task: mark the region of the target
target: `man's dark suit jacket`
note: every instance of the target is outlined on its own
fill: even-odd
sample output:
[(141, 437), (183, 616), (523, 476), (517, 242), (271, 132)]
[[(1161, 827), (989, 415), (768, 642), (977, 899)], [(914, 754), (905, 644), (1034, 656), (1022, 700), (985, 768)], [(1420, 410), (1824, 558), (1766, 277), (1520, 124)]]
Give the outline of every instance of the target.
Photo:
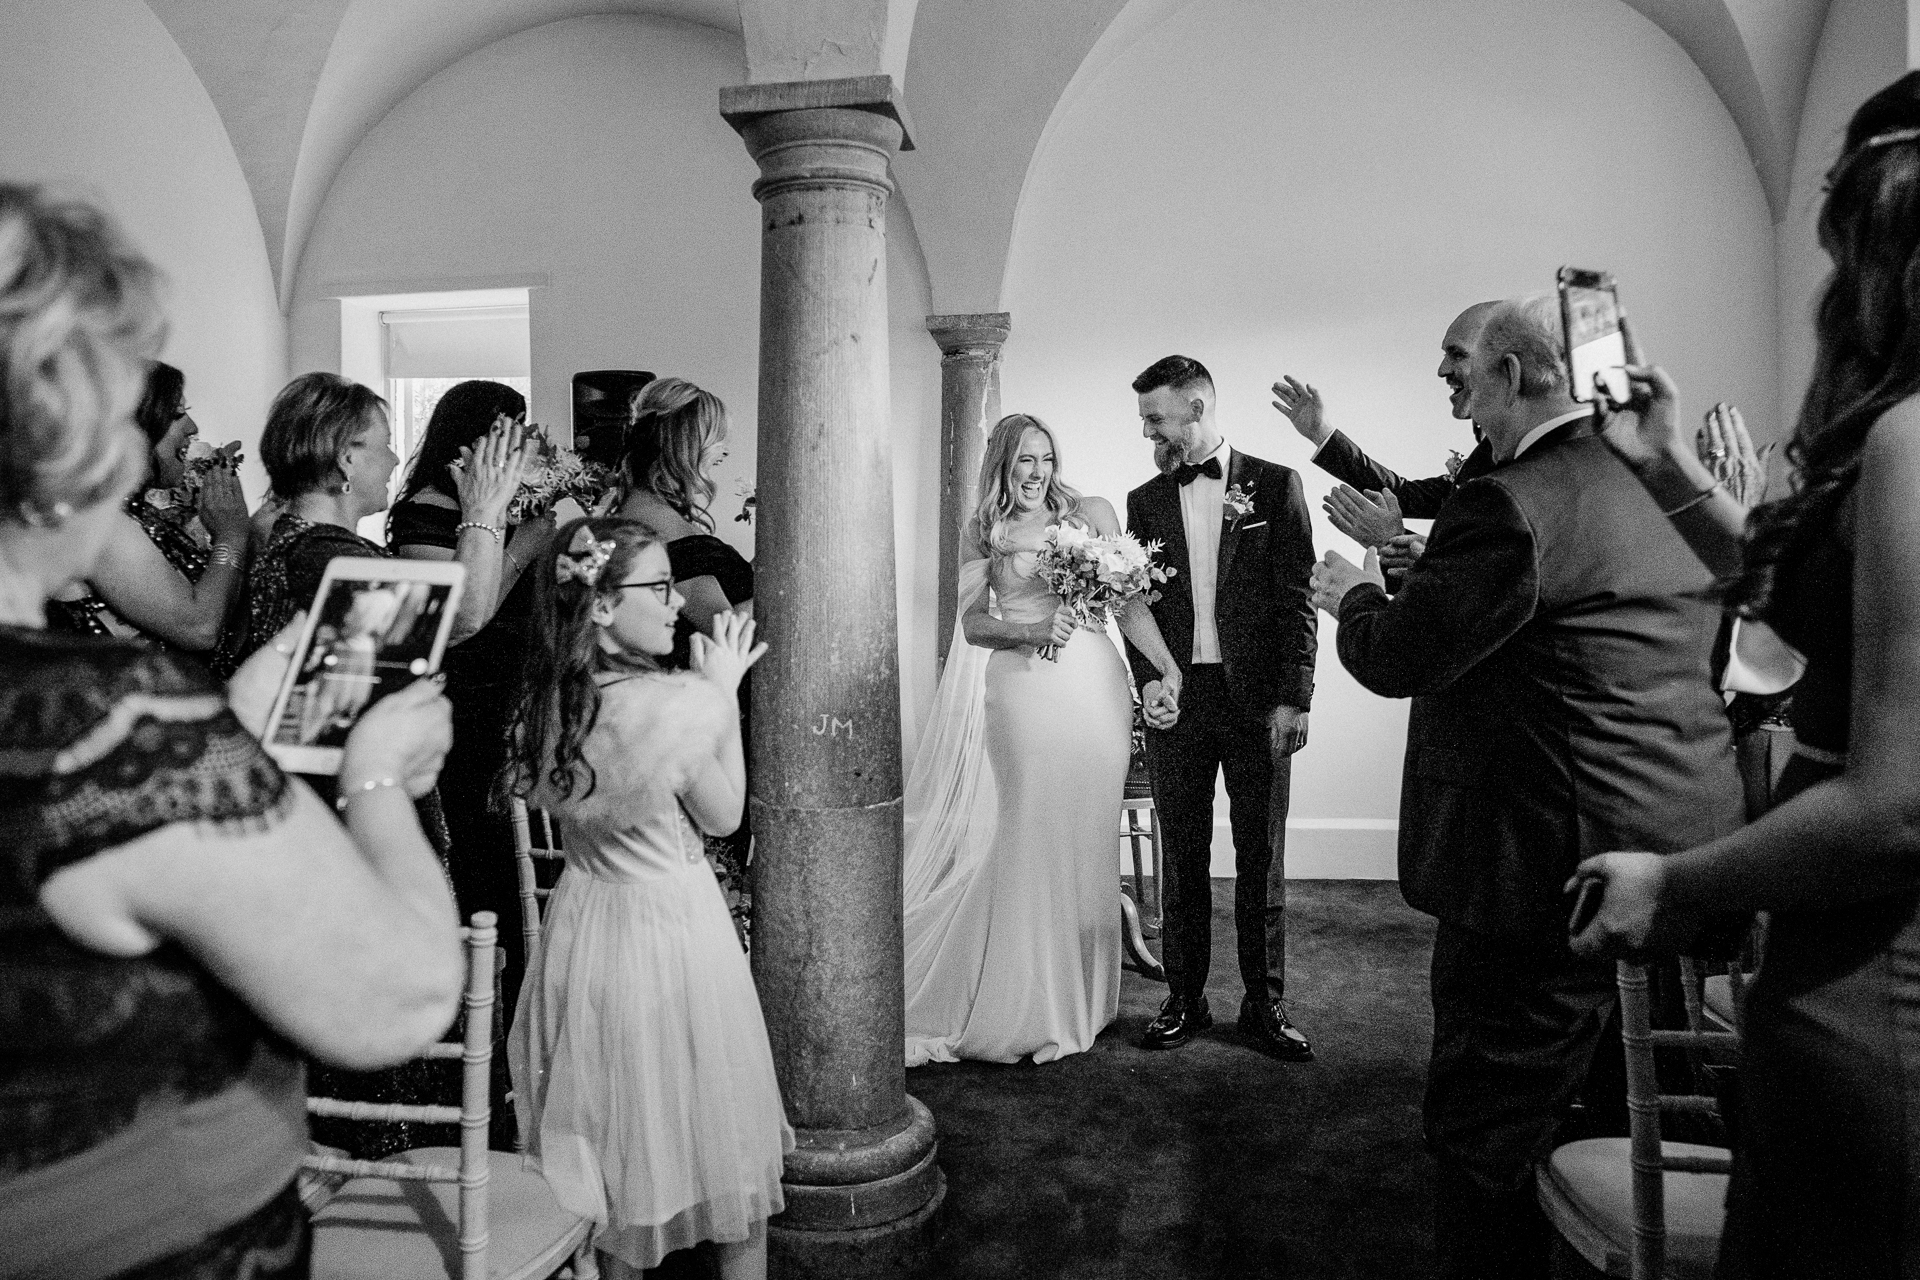
[(1314, 456), (1314, 463), (1343, 483), (1362, 491), (1393, 492), (1405, 518), (1433, 519), (1457, 486), (1486, 473), (1493, 468), (1491, 446), (1482, 439), (1464, 461), (1457, 476), (1443, 476), (1412, 480), (1406, 479), (1372, 459), (1343, 433), (1336, 430)]
[(1337, 650), (1359, 683), (1383, 697), (1413, 697), (1401, 801), (1399, 860), (1403, 894), (1409, 904), (1446, 922), (1518, 942), (1564, 946), (1568, 914), (1561, 888), (1580, 859), (1609, 850), (1676, 851), (1731, 833), (1744, 819), (1726, 714), (1708, 673), (1720, 611), (1707, 597), (1709, 575), (1623, 464), (1583, 422), (1564, 427), (1509, 464), (1459, 487), (1437, 518), (1427, 549), (1395, 598), (1365, 583), (1341, 602)]
[[(1233, 449), (1226, 484), (1250, 492), (1254, 510), (1237, 520), (1231, 508), (1224, 508), (1215, 590), (1215, 619), (1229, 697), (1262, 721), (1280, 704), (1308, 709), (1312, 693), (1317, 627), (1308, 582), (1315, 560), (1308, 508), (1298, 473)], [(1190, 666), (1194, 628), (1189, 559), (1178, 484), (1164, 473), (1128, 493), (1127, 526), (1140, 540), (1163, 542), (1160, 563), (1179, 572), (1159, 589), (1161, 598), (1151, 606), (1157, 625), (1184, 674)], [(1126, 648), (1138, 684), (1159, 678), (1157, 670), (1130, 642)]]

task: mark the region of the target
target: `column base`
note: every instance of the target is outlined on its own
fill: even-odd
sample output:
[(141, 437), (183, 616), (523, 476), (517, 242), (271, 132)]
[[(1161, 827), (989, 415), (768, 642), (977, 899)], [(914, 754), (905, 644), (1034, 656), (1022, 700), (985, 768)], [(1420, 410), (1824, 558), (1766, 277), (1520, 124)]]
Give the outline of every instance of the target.
[(937, 1165), (931, 1165), (932, 1196), (910, 1216), (875, 1226), (840, 1230), (801, 1230), (783, 1226), (778, 1218), (767, 1224), (769, 1280), (866, 1280), (878, 1277), (908, 1277), (920, 1275), (930, 1266), (939, 1227), (938, 1213), (944, 1201), (946, 1182)]

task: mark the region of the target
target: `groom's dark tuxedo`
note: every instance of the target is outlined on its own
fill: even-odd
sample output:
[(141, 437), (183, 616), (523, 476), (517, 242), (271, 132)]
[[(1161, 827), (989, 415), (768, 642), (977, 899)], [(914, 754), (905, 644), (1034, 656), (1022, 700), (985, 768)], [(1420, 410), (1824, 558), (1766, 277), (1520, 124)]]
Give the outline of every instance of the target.
[[(1146, 730), (1147, 756), (1165, 849), (1164, 960), (1172, 993), (1192, 999), (1203, 993), (1210, 955), (1210, 855), (1216, 774), (1225, 771), (1236, 857), (1236, 926), (1240, 967), (1248, 995), (1263, 999), (1284, 995), (1284, 840), (1292, 758), (1270, 752), (1267, 722), (1278, 705), (1309, 709), (1317, 631), (1308, 580), (1315, 562), (1307, 502), (1295, 471), (1228, 449), (1215, 570), (1212, 617), (1219, 660), (1196, 664), (1195, 588), (1181, 487), (1172, 476), (1160, 475), (1127, 495), (1128, 529), (1141, 539), (1162, 543), (1161, 563), (1177, 571), (1151, 607), (1160, 632), (1183, 672), (1180, 719), (1170, 731)], [(1130, 643), (1127, 651), (1136, 680), (1142, 687), (1159, 673)], [(1236, 497), (1251, 504), (1244, 512), (1234, 509)]]

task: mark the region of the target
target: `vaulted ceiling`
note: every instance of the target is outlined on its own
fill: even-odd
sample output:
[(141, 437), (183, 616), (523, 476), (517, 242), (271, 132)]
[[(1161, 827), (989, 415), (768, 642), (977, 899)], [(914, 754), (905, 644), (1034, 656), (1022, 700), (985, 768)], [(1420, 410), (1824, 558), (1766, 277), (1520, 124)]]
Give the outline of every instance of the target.
[[(939, 309), (950, 311), (995, 310), (1021, 187), (1048, 122), (1075, 80), (1193, 0), (283, 0), (270, 5), (223, 0), (147, 0), (195, 69), (222, 118), (252, 194), (284, 306), (310, 229), (339, 170), (355, 147), (386, 113), (431, 76), (490, 43), (545, 23), (591, 14), (632, 13), (679, 18), (741, 35), (750, 80), (773, 81), (886, 72), (904, 83), (918, 150), (899, 156), (897, 167), (924, 247)], [(1786, 206), (1801, 107), (1829, 0), (1586, 0), (1591, 3), (1626, 3), (1663, 29), (1691, 57), (1723, 101), (1743, 138), (1777, 219)]]

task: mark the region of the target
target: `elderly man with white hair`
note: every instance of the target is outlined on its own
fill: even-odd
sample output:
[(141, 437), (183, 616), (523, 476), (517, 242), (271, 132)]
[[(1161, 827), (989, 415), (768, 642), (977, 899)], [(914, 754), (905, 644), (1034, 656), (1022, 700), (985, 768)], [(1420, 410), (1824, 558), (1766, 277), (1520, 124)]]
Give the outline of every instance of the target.
[(1474, 350), (1469, 411), (1492, 447), (1493, 470), (1458, 487), (1438, 515), (1426, 552), (1390, 599), (1370, 553), (1363, 569), (1330, 552), (1315, 571), (1315, 603), (1339, 619), (1338, 656), (1362, 686), (1385, 697), (1412, 697), (1400, 814), (1399, 875), (1407, 903), (1438, 918), (1431, 974), (1434, 1034), (1424, 1112), (1426, 1138), (1437, 1159), (1436, 1240), (1442, 1277), (1544, 1276), (1549, 1232), (1532, 1195), (1531, 1167), (1548, 1153), (1615, 1005), (1612, 966), (1572, 956), (1563, 887), (1582, 858), (1612, 849), (1682, 850), (1735, 831), (1744, 816), (1727, 721), (1708, 669), (1719, 613), (1706, 594), (1711, 580), (1641, 485), (1594, 432), (1588, 407), (1570, 397), (1555, 300), (1545, 295), (1501, 304), (1487, 319)]

